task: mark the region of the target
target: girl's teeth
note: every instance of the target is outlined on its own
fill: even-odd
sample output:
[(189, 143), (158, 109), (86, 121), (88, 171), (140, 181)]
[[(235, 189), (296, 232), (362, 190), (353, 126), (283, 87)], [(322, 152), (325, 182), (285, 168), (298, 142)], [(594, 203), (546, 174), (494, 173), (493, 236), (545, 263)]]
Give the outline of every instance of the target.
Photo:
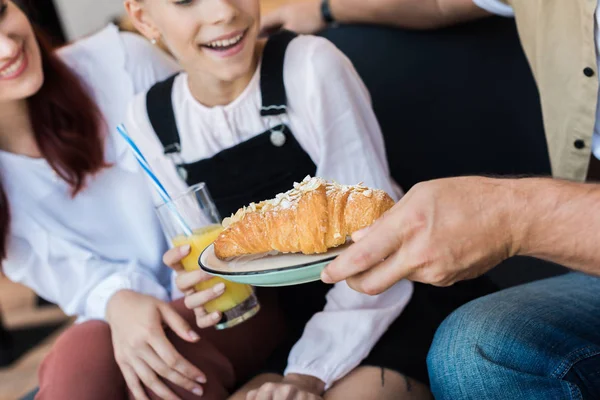
[(209, 47), (215, 48), (220, 47), (226, 47), (231, 46), (235, 44), (240, 41), (243, 36), (243, 34), (242, 34), (230, 39), (220, 40), (209, 43)]
[(24, 53), (22, 53), (16, 61), (9, 67), (0, 72), (0, 77), (4, 77), (9, 76), (15, 73), (21, 67), (24, 60)]

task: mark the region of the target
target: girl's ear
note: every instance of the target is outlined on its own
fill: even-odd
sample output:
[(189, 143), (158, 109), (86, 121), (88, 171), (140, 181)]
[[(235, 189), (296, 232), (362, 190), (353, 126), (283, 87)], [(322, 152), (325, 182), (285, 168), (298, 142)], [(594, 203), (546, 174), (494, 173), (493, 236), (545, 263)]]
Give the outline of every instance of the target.
[(148, 14), (145, 3), (143, 4), (142, 0), (125, 0), (124, 5), (127, 12), (132, 23), (139, 32), (154, 43), (160, 39), (160, 33), (152, 20)]

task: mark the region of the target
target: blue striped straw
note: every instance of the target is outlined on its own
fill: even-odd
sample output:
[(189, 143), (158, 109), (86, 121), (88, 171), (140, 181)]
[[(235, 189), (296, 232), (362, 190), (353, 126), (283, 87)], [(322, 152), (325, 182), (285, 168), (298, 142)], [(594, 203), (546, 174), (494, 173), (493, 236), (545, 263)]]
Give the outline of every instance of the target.
[(138, 147), (128, 134), (124, 125), (120, 124), (117, 128), (117, 130), (129, 146), (134, 154), (139, 164), (149, 177), (159, 195), (168, 208), (170, 210), (186, 236), (192, 236), (193, 233), (173, 204), (170, 196), (166, 189), (152, 171), (150, 166), (146, 159)]

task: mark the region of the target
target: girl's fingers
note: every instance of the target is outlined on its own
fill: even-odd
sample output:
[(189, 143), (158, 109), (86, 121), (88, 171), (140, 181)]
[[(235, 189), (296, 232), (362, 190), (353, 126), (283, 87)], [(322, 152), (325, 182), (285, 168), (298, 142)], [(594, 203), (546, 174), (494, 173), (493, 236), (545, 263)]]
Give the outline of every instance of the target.
[(188, 291), (193, 289), (198, 283), (204, 282), (213, 278), (212, 276), (199, 269), (197, 270), (187, 272), (181, 271), (178, 273), (175, 281), (176, 285), (180, 291), (184, 293)]
[(185, 297), (184, 302), (185, 306), (189, 309), (192, 310), (199, 307), (203, 307), (206, 303), (217, 298), (223, 294), (225, 290), (225, 284), (221, 282), (209, 289), (194, 293)]
[(163, 263), (178, 272), (183, 270), (183, 266), (180, 261), (189, 254), (191, 250), (191, 245), (183, 245), (185, 246), (176, 247), (169, 250), (163, 255)]

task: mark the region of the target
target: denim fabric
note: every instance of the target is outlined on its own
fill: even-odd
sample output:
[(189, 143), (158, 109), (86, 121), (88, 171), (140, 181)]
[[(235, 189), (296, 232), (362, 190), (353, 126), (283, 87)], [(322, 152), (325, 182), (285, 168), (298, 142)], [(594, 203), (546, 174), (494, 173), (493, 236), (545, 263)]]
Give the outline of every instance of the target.
[(600, 399), (600, 278), (577, 273), (571, 273), (566, 275), (511, 288), (471, 302), (457, 310), (446, 319), (437, 332), (428, 357), (428, 365), (432, 391), (437, 400), (483, 399), (542, 400), (563, 399)]

